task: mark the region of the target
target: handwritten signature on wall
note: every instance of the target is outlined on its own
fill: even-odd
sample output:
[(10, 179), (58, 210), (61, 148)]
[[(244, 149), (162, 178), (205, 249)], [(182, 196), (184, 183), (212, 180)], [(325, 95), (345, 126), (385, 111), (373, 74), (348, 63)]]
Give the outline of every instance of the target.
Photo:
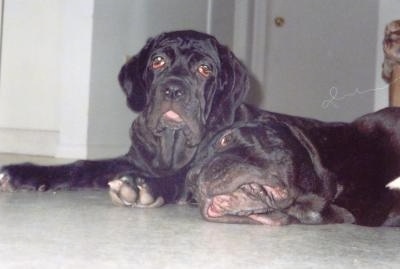
[[(330, 97), (329, 98), (322, 101), (321, 106), (323, 109), (327, 109), (331, 105), (338, 109), (338, 104), (336, 103), (347, 98), (371, 92), (387, 89), (390, 86), (388, 85), (382, 87), (364, 90), (356, 89), (352, 92), (346, 94), (340, 95), (339, 94), (339, 90), (335, 87), (330, 88), (329, 93)], [(395, 81), (400, 80), (400, 77), (395, 79), (392, 83), (397, 82)]]

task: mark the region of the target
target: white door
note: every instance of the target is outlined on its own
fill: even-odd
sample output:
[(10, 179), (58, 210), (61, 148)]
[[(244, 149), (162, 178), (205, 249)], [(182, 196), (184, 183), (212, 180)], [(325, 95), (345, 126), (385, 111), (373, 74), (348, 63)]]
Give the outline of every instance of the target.
[(267, 17), (266, 38), (265, 77), (261, 78), (264, 88), (264, 98), (261, 105), (270, 110), (322, 119), (330, 121), (349, 120), (373, 110), (374, 106), (374, 92), (375, 78), (378, 13), (378, 1), (374, 0), (270, 0), (264, 13)]

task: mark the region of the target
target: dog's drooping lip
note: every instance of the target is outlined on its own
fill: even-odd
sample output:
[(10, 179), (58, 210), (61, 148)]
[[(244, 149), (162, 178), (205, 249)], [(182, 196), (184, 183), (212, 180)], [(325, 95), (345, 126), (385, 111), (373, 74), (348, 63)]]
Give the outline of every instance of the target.
[(172, 110), (169, 110), (163, 114), (162, 115), (160, 121), (160, 127), (163, 127), (160, 129), (166, 128), (164, 127), (176, 130), (182, 129), (185, 125), (185, 121), (183, 119), (179, 114)]
[(228, 194), (218, 195), (209, 200), (207, 204), (208, 209), (206, 211), (208, 217), (214, 218), (221, 217), (225, 215), (233, 215), (247, 217), (253, 214), (262, 213), (266, 213), (272, 210), (267, 206), (267, 205), (260, 200), (256, 200), (252, 199), (248, 196), (248, 201), (252, 202), (255, 206), (250, 209), (242, 209), (231, 206), (235, 203), (236, 195), (244, 195), (242, 191), (239, 190), (232, 194)]
[[(231, 194), (221, 194), (223, 195), (218, 195), (204, 201), (202, 208), (203, 215), (206, 219), (215, 221), (221, 219), (228, 217), (235, 218), (237, 222), (260, 224), (264, 225), (275, 226), (279, 226), (283, 225), (286, 221), (282, 221), (269, 217), (271, 213), (273, 215), (275, 211), (270, 208), (260, 200), (255, 200), (251, 201), (259, 208), (253, 208), (250, 210), (237, 210), (237, 211), (232, 208), (230, 208), (234, 202), (235, 197)], [(237, 194), (241, 192), (237, 192)]]
[(213, 202), (214, 198), (210, 203), (207, 210), (206, 209), (207, 215), (207, 216), (211, 218), (215, 218), (220, 217), (224, 215), (224, 213), (222, 213), (223, 209), (219, 207), (219, 205)]
[(156, 122), (156, 126), (155, 131), (156, 129), (156, 134), (161, 134), (164, 130), (169, 129), (174, 130), (178, 130), (182, 129), (187, 125), (186, 120), (185, 121), (181, 115), (172, 108), (168, 108), (161, 112), (159, 117), (157, 121)]
[(179, 123), (183, 121), (183, 120), (177, 113), (172, 110), (170, 110), (165, 113), (164, 113), (163, 117), (166, 119)]
[[(287, 200), (288, 196), (287, 190), (280, 187), (273, 187), (256, 183), (254, 183), (262, 179), (254, 179), (252, 180), (248, 178), (244, 184), (240, 184), (228, 191), (224, 192), (211, 194), (212, 190), (202, 188), (203, 212), (204, 216), (208, 219), (213, 219), (228, 216), (235, 216), (239, 218), (251, 218), (250, 216), (257, 214), (267, 214), (277, 210), (281, 205), (284, 208), (290, 206), (293, 201), (292, 199)], [(281, 201), (280, 205), (275, 203)], [(281, 203), (286, 200), (286, 202)]]

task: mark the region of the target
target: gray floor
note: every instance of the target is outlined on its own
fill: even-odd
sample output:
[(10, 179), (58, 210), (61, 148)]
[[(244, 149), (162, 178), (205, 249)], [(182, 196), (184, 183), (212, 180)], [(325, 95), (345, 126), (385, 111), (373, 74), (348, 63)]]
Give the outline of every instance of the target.
[[(31, 193), (24, 192), (12, 193), (0, 193), (0, 268), (193, 268), (394, 268), (400, 268), (400, 228), (369, 228), (350, 225), (336, 225), (308, 226), (294, 225), (283, 227), (273, 227), (208, 223), (202, 220), (196, 207), (170, 205), (157, 209), (138, 209), (118, 208), (111, 204), (106, 191), (91, 191)], [(33, 159), (28, 157), (0, 155), (0, 164)], [(35, 158), (34, 160), (43, 163), (54, 160)]]

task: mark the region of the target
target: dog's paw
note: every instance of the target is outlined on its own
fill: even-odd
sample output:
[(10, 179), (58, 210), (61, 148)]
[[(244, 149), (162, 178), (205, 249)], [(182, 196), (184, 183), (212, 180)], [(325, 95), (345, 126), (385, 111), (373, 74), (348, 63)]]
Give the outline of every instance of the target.
[(5, 192), (13, 192), (15, 191), (15, 187), (13, 186), (11, 178), (9, 174), (5, 170), (1, 169), (0, 170), (0, 191)]
[(165, 202), (162, 196), (155, 197), (152, 193), (151, 190), (145, 180), (141, 178), (134, 179), (129, 176), (123, 176), (118, 178), (114, 179), (108, 183), (109, 187), (109, 194), (113, 203), (118, 206), (136, 207), (143, 208), (148, 208), (161, 207)]
[(27, 163), (20, 164), (8, 165), (0, 167), (0, 191), (3, 192), (28, 191), (38, 191), (42, 192), (48, 190), (49, 188), (48, 184), (44, 181), (36, 174), (37, 170), (34, 165)]

